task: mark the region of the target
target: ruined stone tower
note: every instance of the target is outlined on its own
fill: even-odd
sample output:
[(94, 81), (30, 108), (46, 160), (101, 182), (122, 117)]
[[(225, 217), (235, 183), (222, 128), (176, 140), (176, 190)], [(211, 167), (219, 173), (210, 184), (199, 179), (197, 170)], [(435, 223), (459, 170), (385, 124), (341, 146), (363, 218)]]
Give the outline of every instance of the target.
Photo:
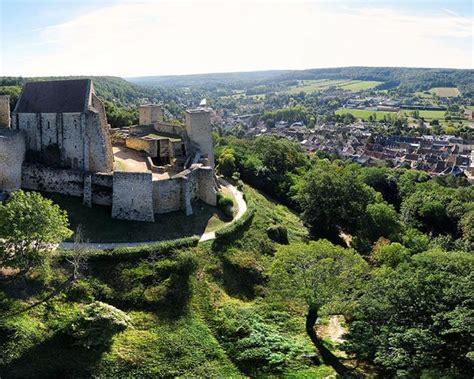
[(0, 128), (10, 128), (10, 97), (7, 95), (0, 95)]
[(163, 116), (161, 106), (153, 104), (149, 104), (145, 105), (141, 105), (139, 108), (139, 124), (142, 125), (150, 125), (156, 122), (160, 122), (163, 120)]
[(210, 120), (210, 112), (209, 108), (200, 107), (186, 111), (186, 131), (193, 145), (200, 151), (202, 155), (207, 157), (209, 166), (214, 167), (214, 157), (212, 135)]

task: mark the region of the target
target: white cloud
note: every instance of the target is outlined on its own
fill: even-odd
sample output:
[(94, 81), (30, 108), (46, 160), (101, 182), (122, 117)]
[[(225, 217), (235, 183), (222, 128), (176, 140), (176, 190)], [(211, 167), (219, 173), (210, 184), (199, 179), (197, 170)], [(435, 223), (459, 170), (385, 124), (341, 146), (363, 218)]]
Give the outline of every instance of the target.
[(105, 6), (64, 23), (39, 30), (31, 39), (31, 46), (14, 46), (7, 49), (4, 58), (4, 69), (6, 74), (37, 75), (60, 75), (83, 74), (133, 76), (253, 70), (283, 68), (299, 69), (303, 68), (358, 65), (383, 66), (409, 66), (473, 68), (472, 49), (472, 20), (446, 13), (435, 16), (418, 16), (405, 14), (393, 9), (367, 9), (363, 10), (328, 7), (318, 2), (258, 2), (240, 1), (207, 3), (187, 0), (187, 2), (133, 2)]

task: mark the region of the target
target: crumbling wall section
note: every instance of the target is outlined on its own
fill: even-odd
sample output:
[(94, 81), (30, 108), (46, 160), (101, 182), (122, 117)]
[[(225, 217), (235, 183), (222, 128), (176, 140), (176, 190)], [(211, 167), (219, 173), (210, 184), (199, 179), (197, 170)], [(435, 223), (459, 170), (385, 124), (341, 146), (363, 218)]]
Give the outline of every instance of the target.
[(150, 104), (146, 105), (141, 105), (139, 108), (139, 124), (142, 125), (150, 125), (156, 122), (162, 121), (163, 115), (161, 107), (158, 105), (153, 104)]
[(92, 185), (92, 203), (95, 204), (110, 206), (112, 205), (113, 189), (113, 173), (95, 173), (91, 175)]
[(49, 192), (58, 193), (73, 196), (77, 196), (82, 197), (84, 188), (84, 173), (77, 170), (54, 168), (51, 167), (29, 162), (24, 162), (22, 168), (22, 187), (28, 189)]
[(152, 173), (124, 172), (114, 172), (113, 179), (113, 190), (112, 217), (120, 219), (154, 222), (153, 197)]

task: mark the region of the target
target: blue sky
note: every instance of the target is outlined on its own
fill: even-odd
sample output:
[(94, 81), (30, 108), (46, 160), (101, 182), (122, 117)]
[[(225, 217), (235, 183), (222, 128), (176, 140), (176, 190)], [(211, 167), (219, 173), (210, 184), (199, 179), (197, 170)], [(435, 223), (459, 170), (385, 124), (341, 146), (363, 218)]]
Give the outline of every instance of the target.
[(473, 1), (374, 1), (216, 0), (144, 0), (140, 1), (118, 0), (82, 1), (58, 0), (0, 0), (0, 75), (108, 75), (131, 76), (177, 74), (275, 69), (297, 69), (352, 65), (473, 68)]

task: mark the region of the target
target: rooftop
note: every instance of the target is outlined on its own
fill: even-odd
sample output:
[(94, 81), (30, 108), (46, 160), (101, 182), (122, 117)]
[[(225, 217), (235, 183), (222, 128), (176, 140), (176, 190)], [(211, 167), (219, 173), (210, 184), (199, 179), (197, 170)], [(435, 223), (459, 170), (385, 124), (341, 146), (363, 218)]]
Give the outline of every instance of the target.
[(25, 84), (20, 98), (14, 112), (23, 113), (71, 113), (82, 112), (86, 109), (88, 104), (91, 85), (91, 79), (78, 79), (74, 80), (43, 81), (33, 82), (29, 82)]

